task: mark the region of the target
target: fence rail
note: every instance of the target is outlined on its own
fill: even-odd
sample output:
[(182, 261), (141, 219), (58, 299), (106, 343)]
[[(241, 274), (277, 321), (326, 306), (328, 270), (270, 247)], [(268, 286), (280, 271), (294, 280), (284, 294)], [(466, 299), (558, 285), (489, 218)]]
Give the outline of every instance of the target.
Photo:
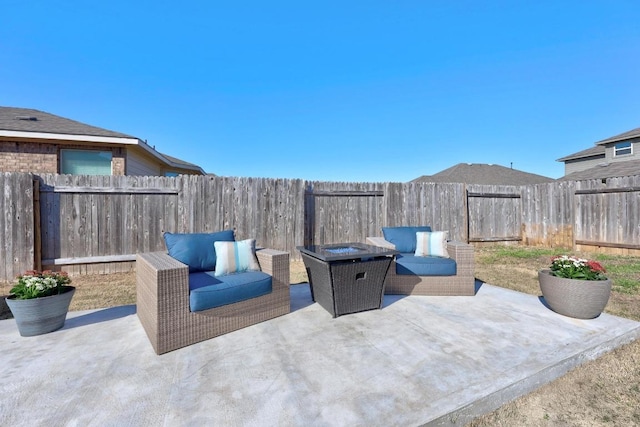
[(63, 267), (72, 273), (111, 272), (133, 269), (135, 253), (164, 250), (163, 232), (209, 232), (234, 228), (237, 238), (256, 238), (258, 245), (289, 251), (294, 259), (299, 257), (296, 246), (310, 243), (363, 242), (367, 236), (380, 236), (382, 226), (413, 225), (430, 225), (437, 230), (448, 230), (451, 239), (475, 242), (522, 242), (528, 245), (585, 249), (597, 247), (620, 253), (640, 253), (640, 176), (609, 179), (605, 185), (600, 180), (575, 182), (563, 181), (527, 186), (493, 186), (452, 183), (353, 183), (251, 178), (199, 176), (160, 177), (35, 175), (20, 173), (1, 173), (0, 178), (0, 207), (4, 213), (0, 220), (0, 237), (5, 255), (0, 264), (0, 280), (11, 280), (18, 274), (32, 268)]

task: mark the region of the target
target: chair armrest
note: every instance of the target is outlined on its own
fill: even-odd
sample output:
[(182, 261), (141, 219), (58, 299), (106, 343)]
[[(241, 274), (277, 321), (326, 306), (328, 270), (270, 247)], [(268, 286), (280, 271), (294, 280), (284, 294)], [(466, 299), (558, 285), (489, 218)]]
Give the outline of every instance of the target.
[(366, 243), (372, 245), (389, 249), (391, 249), (395, 250), (395, 245), (390, 242), (386, 241), (383, 237), (367, 237), (366, 239)]
[(150, 253), (138, 253), (136, 257), (136, 270), (138, 293), (138, 297), (141, 297), (140, 291), (147, 297), (151, 297), (157, 302), (159, 297), (166, 296), (170, 293), (176, 295), (187, 295), (187, 301), (189, 292), (188, 281), (188, 266), (170, 256), (165, 252), (154, 252)]
[(256, 254), (261, 270), (262, 271), (272, 276), (272, 286), (275, 288), (284, 286), (289, 287), (290, 283), (290, 255), (288, 252), (271, 249), (257, 249)]
[(164, 252), (154, 252), (152, 253), (137, 253), (136, 258), (136, 295), (137, 313), (142, 324), (156, 349), (158, 345), (158, 331), (161, 325), (173, 322), (176, 313), (189, 312), (189, 291), (188, 266), (175, 259)]
[(447, 250), (449, 257), (455, 260), (458, 266), (458, 274), (464, 273), (473, 275), (475, 266), (474, 251), (474, 247), (473, 245), (458, 241), (447, 241)]

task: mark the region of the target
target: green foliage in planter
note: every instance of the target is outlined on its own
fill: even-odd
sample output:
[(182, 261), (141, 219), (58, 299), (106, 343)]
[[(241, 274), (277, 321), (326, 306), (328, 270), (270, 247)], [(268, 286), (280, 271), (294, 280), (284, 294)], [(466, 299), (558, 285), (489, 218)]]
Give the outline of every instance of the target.
[(603, 274), (607, 271), (598, 261), (579, 258), (572, 256), (562, 255), (564, 256), (556, 256), (552, 258), (552, 262), (550, 268), (551, 274), (563, 278), (585, 280), (607, 280), (607, 277)]
[(62, 291), (62, 287), (72, 282), (71, 279), (66, 272), (54, 272), (49, 270), (41, 271), (32, 270), (26, 272), (22, 275), (18, 276), (16, 285), (10, 290), (10, 294), (15, 296), (16, 299), (31, 299), (44, 297), (58, 294)]

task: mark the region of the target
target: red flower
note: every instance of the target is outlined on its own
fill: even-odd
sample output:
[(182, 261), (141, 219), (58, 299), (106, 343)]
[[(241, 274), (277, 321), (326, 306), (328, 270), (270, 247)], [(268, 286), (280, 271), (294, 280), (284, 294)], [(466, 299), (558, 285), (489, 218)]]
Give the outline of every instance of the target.
[(606, 272), (605, 268), (598, 262), (593, 260), (589, 260), (587, 263), (588, 266), (592, 271), (597, 272)]

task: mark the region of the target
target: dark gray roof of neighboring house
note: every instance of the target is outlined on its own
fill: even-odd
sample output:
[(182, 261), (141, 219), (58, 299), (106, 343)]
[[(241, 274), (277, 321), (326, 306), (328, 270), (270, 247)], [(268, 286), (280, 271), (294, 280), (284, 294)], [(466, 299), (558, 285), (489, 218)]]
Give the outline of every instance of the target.
[(554, 181), (555, 179), (535, 174), (529, 173), (498, 165), (460, 163), (431, 176), (425, 175), (410, 181), (413, 182), (452, 182), (472, 184), (501, 185), (524, 185), (548, 182)]
[(593, 147), (558, 159), (556, 160), (564, 162), (570, 160), (580, 159), (592, 157), (605, 157), (605, 147), (601, 145), (598, 145)]
[(630, 161), (608, 162), (610, 163), (604, 162), (597, 166), (585, 170), (572, 173), (561, 178), (558, 180), (570, 180), (577, 181), (629, 176), (640, 175), (640, 160), (628, 160)]
[(596, 142), (596, 144), (601, 145), (619, 141), (623, 141), (629, 139), (637, 137), (640, 137), (640, 128), (636, 128), (636, 129), (631, 130), (615, 136)]
[(33, 132), (76, 135), (125, 138), (137, 138), (129, 135), (89, 125), (76, 121), (33, 109), (9, 107), (0, 107), (0, 130), (16, 131), (21, 132)]

